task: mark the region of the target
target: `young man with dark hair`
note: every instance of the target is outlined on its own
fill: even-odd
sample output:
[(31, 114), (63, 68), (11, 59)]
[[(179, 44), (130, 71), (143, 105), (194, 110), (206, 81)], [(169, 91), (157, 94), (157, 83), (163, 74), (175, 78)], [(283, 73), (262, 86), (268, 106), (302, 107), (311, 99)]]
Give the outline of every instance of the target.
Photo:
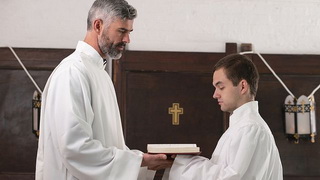
[(215, 90), (213, 98), (217, 100), (220, 106), (222, 111), (230, 113), (229, 127), (220, 139), (212, 155), (211, 159), (199, 156), (185, 156), (179, 155), (175, 158), (174, 163), (169, 173), (167, 168), (166, 175), (163, 179), (167, 179), (168, 172), (170, 180), (251, 180), (283, 180), (282, 166), (277, 147), (273, 136), (268, 126), (258, 112), (258, 103), (255, 99), (258, 87), (259, 75), (257, 69), (251, 60), (243, 55), (233, 54), (223, 58), (214, 66), (213, 83)]

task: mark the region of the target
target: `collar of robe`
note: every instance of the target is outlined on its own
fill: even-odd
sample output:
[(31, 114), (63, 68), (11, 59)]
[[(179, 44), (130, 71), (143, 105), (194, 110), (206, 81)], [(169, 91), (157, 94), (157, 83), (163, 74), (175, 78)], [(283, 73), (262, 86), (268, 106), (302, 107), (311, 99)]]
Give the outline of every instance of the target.
[(91, 62), (97, 66), (101, 69), (105, 69), (103, 68), (105, 67), (104, 60), (96, 50), (91, 46), (83, 41), (79, 41), (77, 45), (76, 50), (81, 52), (82, 53), (83, 53), (90, 57)]
[(258, 102), (256, 101), (251, 101), (242, 105), (233, 111), (232, 115), (230, 117), (230, 127), (231, 127), (240, 122), (242, 118), (241, 117), (246, 115), (252, 112), (257, 113), (258, 113)]

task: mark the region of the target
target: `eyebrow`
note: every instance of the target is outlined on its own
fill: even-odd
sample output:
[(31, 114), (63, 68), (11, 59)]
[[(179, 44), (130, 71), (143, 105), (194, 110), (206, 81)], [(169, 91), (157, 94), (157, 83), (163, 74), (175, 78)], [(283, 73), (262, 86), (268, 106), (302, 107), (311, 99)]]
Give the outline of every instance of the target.
[(223, 83), (220, 81), (216, 82), (218, 83), (213, 84), (214, 86), (215, 87), (216, 87), (221, 84)]

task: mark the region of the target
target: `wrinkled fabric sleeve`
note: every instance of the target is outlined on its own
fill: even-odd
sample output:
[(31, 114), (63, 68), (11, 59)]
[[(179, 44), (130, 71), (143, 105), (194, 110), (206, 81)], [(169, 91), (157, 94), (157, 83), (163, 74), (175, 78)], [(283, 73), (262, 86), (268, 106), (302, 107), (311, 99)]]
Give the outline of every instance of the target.
[[(218, 157), (221, 158), (227, 158), (227, 165), (224, 166), (215, 164), (210, 160), (206, 158), (199, 156), (185, 156), (178, 155), (175, 160), (173, 165), (169, 173), (168, 180), (240, 180), (247, 171), (256, 148), (257, 144), (257, 139), (260, 135), (260, 129), (254, 126), (246, 126), (239, 130), (238, 134), (234, 134), (231, 141), (228, 142), (230, 147), (228, 157)], [(162, 178), (164, 180), (167, 178)]]
[[(148, 167), (144, 166), (146, 167), (140, 167), (140, 169), (137, 180), (153, 180), (156, 173), (157, 172), (153, 170), (149, 170)], [(142, 154), (144, 153), (139, 150), (132, 150), (130, 151), (137, 153), (135, 154), (139, 154), (144, 155)], [(128, 147), (125, 148), (129, 149)]]
[(141, 167), (139, 173), (137, 180), (153, 180), (155, 175), (156, 171), (150, 170), (148, 170), (148, 167)]

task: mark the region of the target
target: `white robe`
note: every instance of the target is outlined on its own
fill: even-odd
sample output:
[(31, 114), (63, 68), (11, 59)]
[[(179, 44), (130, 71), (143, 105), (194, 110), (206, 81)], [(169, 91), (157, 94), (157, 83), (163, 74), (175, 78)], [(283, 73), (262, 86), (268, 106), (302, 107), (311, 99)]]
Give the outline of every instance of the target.
[(282, 166), (278, 150), (274, 140), (274, 138), (268, 126), (259, 114), (258, 111), (258, 102), (255, 101), (247, 103), (236, 109), (230, 117), (230, 126), (220, 139), (214, 151), (210, 160), (200, 156), (177, 156), (171, 169), (167, 169), (163, 178), (163, 179), (167, 179), (169, 173), (169, 180), (283, 180), (283, 175)]
[[(115, 92), (113, 84), (108, 74), (104, 69), (103, 60), (96, 50), (89, 45), (80, 40), (75, 51), (75, 52), (63, 60), (50, 76), (45, 87), (42, 97), (42, 102), (40, 132), (36, 168), (36, 180), (69, 180), (74, 179), (89, 180), (104, 180), (108, 179), (113, 180), (137, 180), (142, 160), (142, 152), (129, 150), (125, 144), (123, 134), (120, 116)], [(154, 175), (144, 168), (142, 173)]]

